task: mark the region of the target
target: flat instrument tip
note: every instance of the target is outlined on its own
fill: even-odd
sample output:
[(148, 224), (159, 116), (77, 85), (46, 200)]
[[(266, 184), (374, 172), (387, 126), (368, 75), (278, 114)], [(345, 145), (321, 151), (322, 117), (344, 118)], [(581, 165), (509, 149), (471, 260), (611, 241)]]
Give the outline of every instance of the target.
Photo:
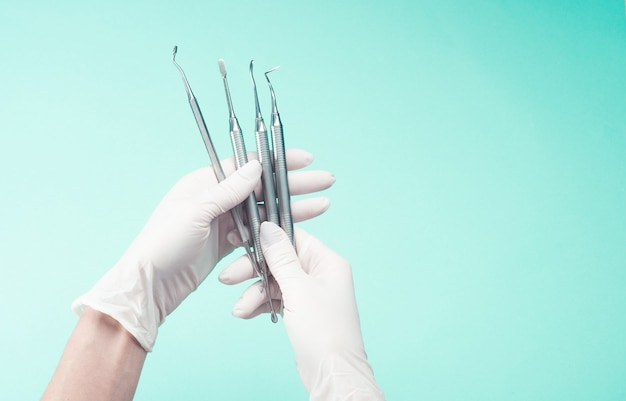
[(225, 63), (223, 59), (219, 59), (218, 62), (219, 67), (220, 71), (221, 74), (223, 78), (226, 78), (226, 70)]

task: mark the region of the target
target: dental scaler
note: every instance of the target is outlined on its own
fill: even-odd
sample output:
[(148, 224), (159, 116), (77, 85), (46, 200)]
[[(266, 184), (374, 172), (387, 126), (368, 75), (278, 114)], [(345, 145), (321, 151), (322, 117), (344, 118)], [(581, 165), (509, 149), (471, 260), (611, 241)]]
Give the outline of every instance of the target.
[(280, 67), (278, 66), (265, 72), (265, 76), (268, 83), (271, 94), (272, 112), (272, 117), (271, 126), (273, 147), (274, 159), (274, 167), (277, 195), (278, 209), (280, 225), (287, 234), (292, 243), (294, 242), (294, 233), (292, 216), (291, 212), (290, 195), (288, 183), (288, 172), (286, 160), (283, 131), (283, 127), (277, 107), (275, 93), (269, 78), (268, 74)]
[[(225, 175), (202, 114), (200, 108), (187, 80), (185, 73), (175, 59), (177, 52), (177, 46), (173, 48), (172, 61), (179, 71), (181, 75), (188, 97), (189, 102), (196, 121), (211, 161), (212, 166), (218, 182), (225, 180)], [(253, 253), (248, 234), (242, 219), (240, 207), (231, 208), (231, 214), (243, 244), (243, 246), (253, 266), (256, 266), (256, 259)]]
[[(271, 311), (271, 321), (277, 322), (277, 316), (273, 306), (269, 289), (268, 270), (261, 248), (260, 239), (260, 226), (261, 222), (256, 197), (253, 191), (249, 196), (245, 203), (251, 235), (253, 240), (254, 249), (257, 265), (257, 272), (262, 282), (263, 287), (266, 293)], [(238, 169), (248, 162), (247, 155), (242, 133), (237, 119), (235, 115), (229, 88), (227, 78), (227, 74), (224, 60), (220, 59), (218, 63), (221, 75), (223, 80), (230, 118), (229, 117), (230, 136), (237, 166)]]
[(253, 66), (254, 60), (251, 60), (249, 67), (250, 76), (252, 81), (254, 93), (256, 117), (255, 120), (255, 133), (258, 157), (262, 167), (262, 182), (264, 194), (264, 202), (267, 220), (276, 224), (280, 225), (278, 210), (276, 200), (276, 194), (274, 180), (274, 174), (272, 164), (272, 160), (267, 131), (260, 109), (259, 101), (258, 97), (256, 84), (253, 72)]

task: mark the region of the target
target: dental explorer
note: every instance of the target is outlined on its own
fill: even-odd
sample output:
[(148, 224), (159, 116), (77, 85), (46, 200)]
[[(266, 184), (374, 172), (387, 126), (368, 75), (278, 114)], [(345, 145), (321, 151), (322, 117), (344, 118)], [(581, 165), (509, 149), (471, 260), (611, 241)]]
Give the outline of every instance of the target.
[[(172, 61), (179, 71), (181, 75), (188, 97), (189, 102), (197, 124), (203, 139), (212, 164), (213, 169), (219, 183), (225, 179), (225, 175), (210, 136), (205, 122), (197, 101), (191, 89), (185, 74), (180, 65), (176, 62), (175, 57), (177, 53), (177, 46), (173, 48)], [(247, 230), (244, 225), (239, 207), (231, 208), (231, 214), (242, 241), (245, 250), (253, 265), (256, 269), (256, 259), (252, 252)]]
[(268, 83), (271, 94), (272, 106), (272, 121), (271, 126), (274, 157), (274, 168), (277, 192), (278, 206), (280, 225), (287, 234), (292, 243), (294, 242), (294, 233), (292, 216), (291, 214), (290, 195), (288, 183), (288, 172), (286, 160), (283, 131), (283, 127), (277, 107), (275, 94), (271, 83), (268, 74), (279, 68), (279, 65), (265, 72), (265, 76)]
[[(256, 197), (253, 191), (246, 201), (246, 209), (248, 217), (248, 222), (253, 240), (254, 250), (259, 269), (257, 273), (260, 277), (264, 289), (266, 293), (271, 311), (271, 318), (272, 322), (277, 322), (277, 317), (272, 302), (271, 295), (269, 290), (268, 271), (261, 248), (260, 237), (260, 226), (261, 222)], [(237, 166), (239, 168), (248, 162), (246, 150), (240, 126), (235, 115), (229, 88), (227, 78), (227, 73), (224, 60), (219, 58), (218, 63), (224, 86), (230, 116), (229, 121), (230, 136)]]
[(255, 132), (257, 147), (258, 157), (262, 167), (262, 182), (264, 193), (264, 202), (267, 220), (279, 225), (279, 216), (276, 201), (276, 193), (274, 183), (274, 175), (267, 131), (260, 109), (256, 84), (253, 72), (253, 66), (254, 60), (250, 61), (249, 69), (254, 91), (256, 113), (255, 124)]

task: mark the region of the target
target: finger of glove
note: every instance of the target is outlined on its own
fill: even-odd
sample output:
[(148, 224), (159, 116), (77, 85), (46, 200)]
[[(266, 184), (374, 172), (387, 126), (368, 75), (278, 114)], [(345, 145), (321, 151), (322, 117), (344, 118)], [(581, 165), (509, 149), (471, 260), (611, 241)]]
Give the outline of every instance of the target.
[(217, 185), (212, 187), (206, 192), (202, 203), (204, 211), (213, 218), (233, 208), (245, 200), (254, 189), (260, 179), (261, 171), (261, 167), (258, 161), (250, 161), (233, 174)]
[(291, 205), (292, 219), (294, 223), (305, 221), (319, 216), (327, 211), (330, 206), (330, 200), (325, 197), (318, 197), (314, 198), (309, 198), (290, 203)]
[(265, 222), (261, 224), (260, 233), (261, 247), (269, 269), (281, 288), (285, 291), (289, 288), (289, 280), (298, 280), (305, 276), (294, 248), (286, 234), (280, 227), (273, 223)]
[[(286, 162), (288, 170), (295, 170), (310, 166), (314, 159), (313, 155), (309, 152), (302, 149), (289, 148), (285, 152)], [(272, 164), (273, 162), (273, 154), (272, 156)]]
[[(314, 198), (309, 198), (290, 203), (291, 205), (292, 219), (294, 223), (305, 221), (316, 217), (326, 212), (330, 206), (330, 200), (325, 197), (318, 197)], [(241, 238), (237, 230), (236, 231), (232, 219), (225, 227), (225, 231), (228, 232), (226, 237), (230, 244), (238, 247), (242, 246)], [(263, 206), (259, 204), (259, 213), (262, 221), (266, 220), (266, 214)]]
[(257, 277), (257, 275), (248, 256), (244, 255), (235, 260), (221, 272), (218, 278), (219, 281), (225, 284), (230, 285), (238, 284), (247, 280)]
[(288, 182), (290, 195), (301, 195), (321, 191), (330, 188), (336, 181), (335, 177), (331, 172), (320, 170), (313, 170), (309, 171), (290, 172), (288, 176)]
[[(237, 317), (248, 319), (253, 318), (261, 314), (266, 313), (270, 313), (272, 310), (269, 305), (267, 301), (261, 305), (253, 311), (248, 313), (244, 316), (240, 316), (233, 314)], [(281, 307), (283, 306), (282, 300), (272, 299), (273, 310), (277, 313), (282, 315)]]
[[(313, 156), (311, 153), (301, 149), (286, 149), (285, 154), (287, 166), (288, 170), (297, 170), (309, 166), (313, 161)], [(238, 169), (234, 158), (230, 157), (221, 161), (222, 167), (227, 177), (232, 174)], [(257, 152), (247, 152), (248, 160), (258, 160)]]
[[(291, 207), (292, 221), (295, 223), (305, 221), (318, 216), (327, 211), (330, 206), (330, 200), (325, 197), (317, 197), (313, 198), (309, 198), (291, 202)], [(266, 220), (266, 212), (264, 207), (260, 205), (259, 210), (261, 220)]]
[[(305, 171), (289, 172), (288, 177), (288, 183), (290, 195), (295, 196), (308, 194), (328, 189), (336, 182), (336, 178), (331, 172), (320, 170), (312, 170), (310, 171)], [(255, 190), (255, 195), (259, 201), (264, 200), (264, 193), (263, 186), (259, 185)]]
[[(265, 303), (269, 308), (268, 298), (266, 293), (262, 286), (261, 282), (257, 281), (246, 289), (240, 298), (233, 307), (232, 312), (234, 316), (247, 319), (258, 315), (257, 310)], [(271, 299), (280, 300), (281, 296), (282, 295), (278, 286), (274, 280), (270, 280), (269, 285)]]

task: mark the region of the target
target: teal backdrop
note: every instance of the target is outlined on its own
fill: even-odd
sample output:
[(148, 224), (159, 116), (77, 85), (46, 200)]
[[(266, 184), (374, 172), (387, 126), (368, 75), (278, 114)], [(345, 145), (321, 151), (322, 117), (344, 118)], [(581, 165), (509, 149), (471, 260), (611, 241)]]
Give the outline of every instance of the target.
[[(259, 71), (281, 64), (273, 76), (288, 146), (308, 149), (317, 159), (311, 168), (331, 170), (338, 180), (326, 193), (333, 205), (325, 215), (301, 225), (351, 261), (366, 348), (377, 379), (389, 400), (625, 400), (626, 392), (626, 16), (622, 1), (582, 0), (269, 1), (8, 1), (0, 4), (0, 310), (1, 400), (38, 400), (52, 374), (77, 318), (69, 311), (72, 300), (90, 288), (123, 253), (166, 191), (183, 175), (209, 163), (178, 73), (170, 61), (173, 45), (198, 97), (221, 157), (231, 156), (226, 104), (216, 60), (225, 58), (235, 105), (249, 147), (253, 142), (253, 100), (247, 67), (252, 58)], [(298, 377), (283, 323), (272, 324), (267, 316), (244, 322), (232, 317), (229, 310), (246, 286), (226, 287), (216, 280), (232, 255), (162, 325), (154, 352), (148, 357), (135, 400), (305, 400), (307, 396)], [(263, 85), (260, 98), (267, 116), (270, 96)]]

